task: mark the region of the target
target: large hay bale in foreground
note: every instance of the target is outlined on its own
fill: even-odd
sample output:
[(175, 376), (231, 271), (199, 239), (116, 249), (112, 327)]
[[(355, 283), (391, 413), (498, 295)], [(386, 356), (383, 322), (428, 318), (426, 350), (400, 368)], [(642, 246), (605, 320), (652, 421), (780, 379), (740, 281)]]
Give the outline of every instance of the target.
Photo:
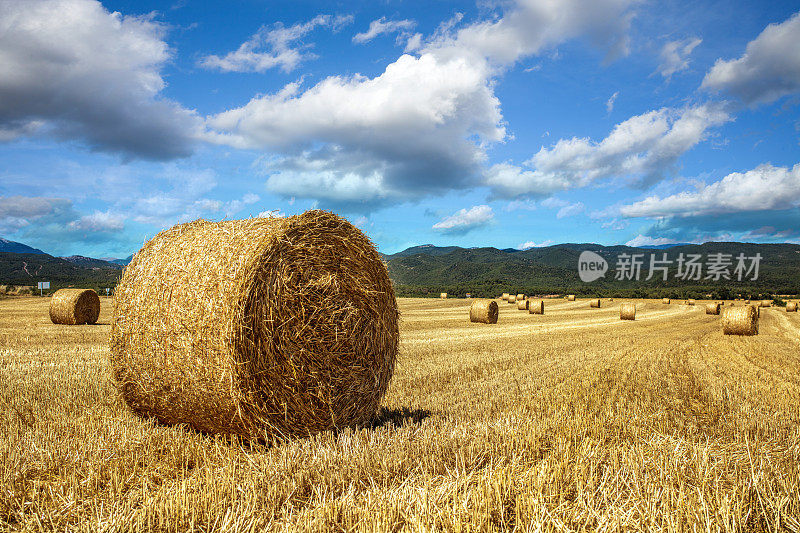
[(528, 310), (529, 300), (525, 299), (520, 299), (522, 300), (517, 300), (517, 309), (520, 310)]
[(628, 302), (624, 302), (620, 304), (620, 320), (635, 320), (636, 308), (635, 303)]
[(537, 314), (544, 315), (544, 300), (537, 300), (535, 301), (529, 301), (528, 310), (530, 314)]
[(54, 324), (71, 325), (96, 324), (100, 311), (100, 299), (96, 292), (91, 289), (66, 288), (58, 290), (53, 294), (49, 307), (49, 315), (51, 320)]
[(662, 304), (670, 304), (671, 302), (672, 301), (668, 298), (662, 298)]
[(758, 316), (756, 308), (752, 306), (746, 305), (747, 306), (727, 308), (723, 310), (721, 321), (724, 335), (754, 335), (758, 334)]
[(245, 437), (310, 435), (320, 431), (366, 423), (372, 419), (393, 375), (398, 346), (398, 309), (389, 275), (373, 244), (355, 226), (333, 214), (316, 210), (283, 219), (257, 219), (211, 222), (200, 220), (165, 230), (146, 243), (126, 269), (116, 291), (110, 343), (110, 360), (120, 393), (133, 411), (168, 424), (183, 423), (207, 433), (237, 434)]
[(440, 293), (440, 298), (443, 299), (447, 299), (448, 295), (449, 294), (445, 292), (441, 292), (443, 293)]
[(512, 304), (516, 302), (516, 296), (514, 295), (509, 295), (508, 299), (507, 300), (508, 303)]
[(590, 300), (590, 307), (593, 308), (599, 308), (601, 307), (601, 303), (600, 299), (594, 299)]
[(786, 305), (786, 312), (797, 312), (798, 305), (797, 302), (788, 302)]
[(469, 314), (471, 322), (490, 324), (497, 324), (499, 313), (499, 308), (497, 302), (490, 300), (475, 300), (471, 305)]
[(567, 298), (568, 301), (575, 301), (575, 295), (568, 295)]
[(706, 314), (715, 315), (719, 315), (720, 313), (720, 307), (721, 307), (719, 303), (710, 303), (706, 305)]

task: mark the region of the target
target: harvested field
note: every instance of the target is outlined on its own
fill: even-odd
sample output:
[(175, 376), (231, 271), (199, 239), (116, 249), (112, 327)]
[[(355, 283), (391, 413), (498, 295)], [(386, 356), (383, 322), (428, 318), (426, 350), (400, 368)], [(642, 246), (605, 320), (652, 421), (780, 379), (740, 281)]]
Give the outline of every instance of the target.
[(329, 432), (272, 445), (204, 435), (181, 426), (166, 426), (133, 415), (111, 386), (108, 356), (110, 301), (103, 297), (98, 324), (75, 329), (51, 324), (47, 297), (0, 299), (0, 530), (169, 531), (235, 530), (239, 531), (538, 530), (799, 531), (800, 519), (800, 314), (766, 310), (760, 315), (758, 336), (723, 336), (719, 317), (704, 314), (704, 303), (664, 306), (660, 300), (637, 300), (636, 321), (620, 321), (617, 301), (592, 310), (587, 299), (548, 299), (545, 315), (522, 314), (513, 306), (501, 306), (496, 326), (469, 322), (470, 299), (400, 299), (400, 351), (395, 372), (379, 414), (370, 427)]

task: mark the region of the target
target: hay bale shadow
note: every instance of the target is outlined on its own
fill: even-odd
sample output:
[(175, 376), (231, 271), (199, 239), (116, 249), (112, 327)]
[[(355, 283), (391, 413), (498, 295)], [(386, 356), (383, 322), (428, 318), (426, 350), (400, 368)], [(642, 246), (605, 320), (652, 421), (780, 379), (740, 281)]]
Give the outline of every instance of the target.
[(381, 407), (372, 420), (366, 427), (372, 429), (376, 429), (390, 424), (396, 428), (400, 428), (409, 423), (418, 424), (423, 420), (429, 417), (434, 413), (425, 409), (411, 409), (404, 407), (397, 409), (390, 409)]

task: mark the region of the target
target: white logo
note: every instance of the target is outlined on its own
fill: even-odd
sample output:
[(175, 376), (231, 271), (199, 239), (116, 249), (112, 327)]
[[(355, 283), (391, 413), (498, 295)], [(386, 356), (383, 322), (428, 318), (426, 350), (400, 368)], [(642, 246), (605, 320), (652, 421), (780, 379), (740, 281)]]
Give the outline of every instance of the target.
[(604, 276), (608, 269), (608, 263), (602, 256), (590, 251), (583, 251), (580, 255), (578, 261), (578, 270), (580, 278), (583, 282), (592, 282)]

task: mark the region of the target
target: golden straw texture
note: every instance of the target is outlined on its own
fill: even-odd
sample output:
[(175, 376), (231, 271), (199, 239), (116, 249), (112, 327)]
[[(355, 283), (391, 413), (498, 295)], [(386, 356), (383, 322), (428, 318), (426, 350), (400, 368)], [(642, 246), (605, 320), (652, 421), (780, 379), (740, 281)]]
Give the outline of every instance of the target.
[(763, 307), (771, 307), (772, 305), (772, 300), (763, 300), (760, 302), (760, 306)]
[(788, 302), (786, 305), (786, 312), (797, 312), (798, 305), (797, 302)]
[(688, 299), (686, 303), (686, 305), (688, 305), (692, 306), (696, 303), (694, 299)]
[(526, 299), (526, 295), (520, 293), (516, 295), (516, 299), (517, 301), (521, 300), (525, 300)]
[(507, 302), (512, 304), (516, 302), (516, 299), (515, 295), (509, 295), (508, 299), (507, 297)]
[(670, 304), (670, 302), (671, 302), (669, 298), (662, 298), (662, 303), (665, 304)]
[(510, 293), (503, 293), (502, 296), (502, 300), (507, 301), (510, 295), (508, 294)]
[(387, 271), (373, 244), (355, 226), (333, 214), (317, 210), (282, 219), (261, 218), (218, 222), (200, 220), (167, 229), (146, 243), (126, 269), (116, 290), (109, 357), (119, 389), (133, 411), (168, 424), (183, 423), (207, 433), (237, 434), (246, 437), (308, 435), (325, 430), (366, 423), (373, 417), (392, 377), (398, 348), (398, 308)]
[(528, 308), (529, 314), (537, 314), (544, 315), (544, 300), (537, 300), (535, 301), (529, 301), (529, 305)]
[(49, 314), (51, 321), (55, 324), (72, 325), (95, 324), (98, 318), (100, 311), (100, 301), (96, 291), (89, 289), (78, 289), (69, 288), (56, 291), (52, 297), (49, 308)]
[(729, 307), (723, 310), (721, 321), (724, 335), (754, 335), (758, 334), (758, 312), (756, 308), (752, 306), (747, 305), (740, 307)]
[(719, 315), (720, 313), (720, 307), (721, 307), (719, 303), (708, 303), (710, 304), (706, 304), (706, 314), (715, 315)]
[(601, 303), (600, 299), (594, 299), (590, 300), (590, 307), (593, 308), (599, 308), (601, 307)]
[(568, 301), (575, 301), (575, 295), (568, 295), (567, 298)]
[(628, 302), (624, 302), (620, 304), (620, 319), (625, 320), (635, 320), (636, 308), (635, 303)]
[(490, 324), (497, 324), (499, 313), (499, 308), (497, 302), (490, 300), (476, 300), (471, 305), (469, 314), (471, 322)]

